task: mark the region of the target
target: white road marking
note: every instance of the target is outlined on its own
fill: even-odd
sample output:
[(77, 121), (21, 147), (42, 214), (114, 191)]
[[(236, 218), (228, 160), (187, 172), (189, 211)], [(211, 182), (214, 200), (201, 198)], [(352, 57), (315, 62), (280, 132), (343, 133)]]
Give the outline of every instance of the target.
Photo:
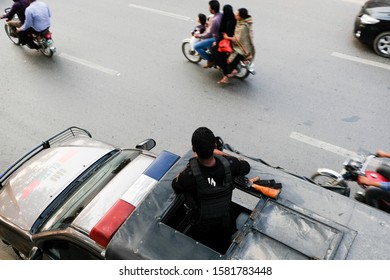
[(343, 2), (347, 2), (356, 4), (361, 5), (362, 5), (367, 1), (365, 0), (343, 0)]
[(131, 8), (135, 8), (162, 15), (170, 17), (187, 21), (191, 21), (193, 20), (189, 17), (181, 15), (168, 12), (160, 10), (150, 8), (133, 4), (129, 4), (130, 9)]
[(83, 59), (72, 56), (65, 53), (61, 53), (57, 56), (59, 56), (65, 59), (79, 64), (104, 73), (114, 76), (119, 76), (120, 74), (118, 71), (107, 68), (94, 63), (88, 61)]
[(352, 157), (357, 156), (357, 154), (351, 151), (342, 148), (322, 141), (293, 131), (292, 133), (291, 131), (290, 138), (291, 138), (310, 145), (330, 152), (346, 157)]
[(332, 55), (333, 56), (344, 59), (372, 66), (382, 68), (386, 70), (390, 70), (390, 65), (385, 64), (383, 63), (375, 62), (370, 60), (364, 59), (358, 57), (347, 55), (341, 53), (333, 52)]
[[(345, 158), (355, 158), (359, 157), (359, 154), (340, 147), (334, 145), (302, 134), (294, 131), (290, 133), (290, 138), (315, 147), (325, 150), (344, 157)], [(374, 167), (374, 168), (378, 167), (381, 163), (381, 161), (376, 159), (372, 159), (370, 162), (370, 166)]]

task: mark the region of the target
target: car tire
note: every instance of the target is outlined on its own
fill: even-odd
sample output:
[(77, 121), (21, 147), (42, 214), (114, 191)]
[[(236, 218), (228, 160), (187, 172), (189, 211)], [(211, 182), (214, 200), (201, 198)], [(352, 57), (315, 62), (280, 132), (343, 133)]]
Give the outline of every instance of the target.
[(385, 57), (390, 58), (390, 32), (383, 32), (376, 37), (373, 44), (374, 51), (379, 55)]

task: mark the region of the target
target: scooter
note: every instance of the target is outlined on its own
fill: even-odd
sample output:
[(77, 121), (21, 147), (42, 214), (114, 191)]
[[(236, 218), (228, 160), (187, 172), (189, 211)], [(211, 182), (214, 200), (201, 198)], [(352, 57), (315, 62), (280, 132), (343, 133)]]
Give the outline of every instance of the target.
[[(363, 190), (363, 192), (357, 192), (354, 198), (359, 201), (365, 203), (365, 190), (369, 187), (358, 182), (359, 176), (365, 176), (370, 179), (379, 182), (389, 182), (390, 180), (384, 176), (382, 171), (384, 164), (377, 169), (377, 171), (370, 170), (366, 170), (371, 160), (378, 156), (374, 154), (370, 154), (366, 156), (360, 156), (360, 158), (351, 158), (345, 161), (343, 165), (343, 169), (339, 172), (325, 168), (320, 168), (311, 176), (311, 180), (316, 184), (330, 190), (348, 197), (350, 196), (350, 189), (347, 183), (349, 181), (356, 182)], [(390, 213), (390, 203), (384, 201), (380, 201), (380, 209)]]
[[(188, 61), (192, 63), (197, 64), (202, 60), (202, 58), (196, 51), (192, 51), (191, 48), (190, 42), (191, 38), (187, 38), (182, 41), (182, 50), (183, 54), (187, 59)], [(237, 67), (237, 73), (234, 77), (238, 78), (238, 79), (242, 80), (246, 79), (249, 75), (250, 74), (255, 75), (255, 71), (253, 63), (249, 61), (240, 61), (240, 62)], [(219, 68), (218, 66), (214, 66), (212, 67), (220, 69)], [(209, 49), (206, 51), (210, 53)]]
[[(36, 35), (35, 34), (31, 34), (31, 38), (34, 43), (39, 47), (39, 51), (44, 55), (48, 57), (52, 57), (56, 50), (53, 39), (52, 38), (52, 34), (48, 29), (45, 30)], [(9, 25), (7, 21), (5, 21), (4, 27), (7, 35), (12, 42), (16, 45), (20, 45), (20, 39), (15, 27), (10, 25)], [(11, 8), (6, 8), (4, 13), (8, 13)], [(15, 15), (13, 19), (17, 19), (17, 15)]]

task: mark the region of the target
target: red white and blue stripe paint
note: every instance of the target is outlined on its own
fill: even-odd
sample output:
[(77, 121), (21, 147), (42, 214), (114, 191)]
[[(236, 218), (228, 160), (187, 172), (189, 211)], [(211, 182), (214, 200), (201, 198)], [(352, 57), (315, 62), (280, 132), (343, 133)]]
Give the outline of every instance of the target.
[(134, 183), (129, 189), (107, 212), (92, 229), (89, 234), (90, 238), (92, 239), (100, 245), (106, 247), (115, 232), (142, 202), (147, 195), (180, 157), (167, 151), (162, 151), (153, 162)]

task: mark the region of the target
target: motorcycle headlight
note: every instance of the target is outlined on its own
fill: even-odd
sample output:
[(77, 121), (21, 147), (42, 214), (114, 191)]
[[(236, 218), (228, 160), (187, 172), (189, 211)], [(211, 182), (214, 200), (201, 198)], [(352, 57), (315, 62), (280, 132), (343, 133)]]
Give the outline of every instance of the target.
[(360, 17), (361, 23), (366, 24), (375, 24), (379, 22), (379, 20), (366, 14), (364, 14)]

